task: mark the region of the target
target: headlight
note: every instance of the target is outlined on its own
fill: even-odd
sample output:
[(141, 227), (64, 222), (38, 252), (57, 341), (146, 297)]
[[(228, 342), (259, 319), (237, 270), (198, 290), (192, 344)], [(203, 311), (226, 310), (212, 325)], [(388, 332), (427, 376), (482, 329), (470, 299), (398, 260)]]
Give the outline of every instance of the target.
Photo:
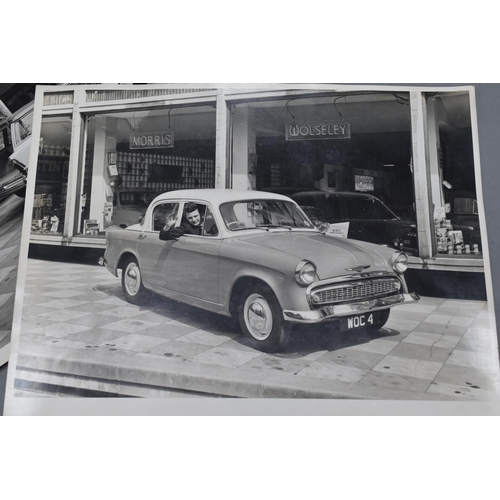
[(295, 278), (297, 282), (301, 285), (309, 285), (318, 279), (317, 277), (315, 265), (312, 262), (304, 260), (299, 263), (296, 268), (295, 273)]
[(408, 257), (405, 253), (401, 252), (397, 252), (393, 254), (391, 261), (392, 266), (394, 271), (400, 274), (404, 273), (407, 270), (408, 266)]

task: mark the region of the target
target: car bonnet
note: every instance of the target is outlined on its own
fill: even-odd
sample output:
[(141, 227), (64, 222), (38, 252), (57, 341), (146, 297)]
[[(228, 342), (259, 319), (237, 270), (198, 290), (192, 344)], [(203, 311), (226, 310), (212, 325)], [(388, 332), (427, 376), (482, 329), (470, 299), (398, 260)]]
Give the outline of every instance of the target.
[(242, 235), (237, 238), (238, 244), (247, 245), (255, 245), (261, 248), (268, 248), (280, 251), (288, 255), (293, 256), (299, 260), (310, 260), (316, 265), (318, 277), (322, 279), (335, 276), (349, 274), (349, 270), (358, 266), (369, 266), (364, 271), (391, 271), (389, 262), (394, 251), (382, 246), (321, 234), (295, 231), (287, 232), (272, 232), (264, 234), (252, 234)]

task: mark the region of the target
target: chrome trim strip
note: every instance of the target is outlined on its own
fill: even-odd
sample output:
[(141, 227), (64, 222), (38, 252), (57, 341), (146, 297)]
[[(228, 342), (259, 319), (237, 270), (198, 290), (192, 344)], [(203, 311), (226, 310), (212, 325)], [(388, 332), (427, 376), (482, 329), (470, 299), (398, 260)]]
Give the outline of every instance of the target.
[(283, 310), (283, 316), (286, 321), (302, 323), (317, 323), (336, 319), (345, 316), (386, 309), (395, 306), (417, 302), (421, 298), (415, 293), (407, 293), (382, 298), (346, 304), (326, 306), (315, 310), (301, 311)]

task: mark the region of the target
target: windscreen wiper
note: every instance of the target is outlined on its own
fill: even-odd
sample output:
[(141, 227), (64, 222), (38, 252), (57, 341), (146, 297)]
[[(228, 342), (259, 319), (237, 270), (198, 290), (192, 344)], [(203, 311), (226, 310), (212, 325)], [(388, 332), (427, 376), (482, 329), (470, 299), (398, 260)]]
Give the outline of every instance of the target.
[(292, 226), (288, 225), (272, 224), (258, 224), (260, 225), (256, 225), (256, 227), (266, 229), (269, 231), (269, 229), (274, 228), (280, 228), (287, 229), (291, 231), (293, 229)]

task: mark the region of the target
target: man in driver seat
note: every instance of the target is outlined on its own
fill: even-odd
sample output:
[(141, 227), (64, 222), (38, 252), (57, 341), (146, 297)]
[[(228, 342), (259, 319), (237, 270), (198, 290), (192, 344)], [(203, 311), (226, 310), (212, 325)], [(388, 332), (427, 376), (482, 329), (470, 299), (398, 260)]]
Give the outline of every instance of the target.
[(197, 205), (191, 201), (185, 204), (182, 221), (179, 227), (175, 228), (173, 227), (175, 223), (175, 218), (168, 219), (165, 225), (159, 234), (160, 240), (176, 240), (181, 236), (185, 234), (202, 235), (202, 219)]

